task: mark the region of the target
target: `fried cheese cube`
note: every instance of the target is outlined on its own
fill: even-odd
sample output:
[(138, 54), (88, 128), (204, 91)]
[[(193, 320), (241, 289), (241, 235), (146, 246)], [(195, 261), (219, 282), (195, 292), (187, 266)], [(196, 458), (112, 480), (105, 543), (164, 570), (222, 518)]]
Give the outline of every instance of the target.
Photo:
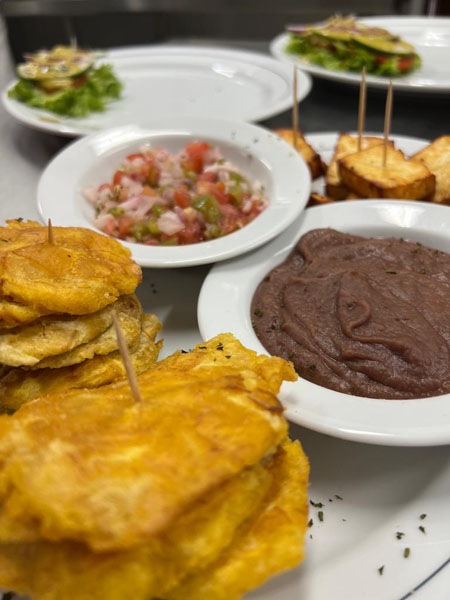
[[(320, 177), (324, 172), (324, 165), (319, 154), (314, 149), (306, 140), (301, 132), (299, 130), (297, 137), (297, 150), (308, 165), (313, 179)], [(294, 134), (292, 129), (277, 129), (273, 131), (276, 134), (292, 146), (294, 146)]]
[(450, 135), (445, 136), (440, 136), (424, 149), (414, 155), (412, 160), (419, 160), (425, 164), (436, 177), (436, 188), (431, 200), (433, 202), (446, 204), (450, 204)]
[[(358, 136), (343, 133), (339, 137), (336, 144), (335, 151), (326, 173), (326, 192), (328, 196), (336, 200), (340, 200), (347, 199), (350, 191), (342, 182), (339, 173), (337, 161), (342, 158), (351, 154), (358, 152)], [(361, 142), (361, 151), (381, 144), (383, 143), (382, 138), (367, 136), (363, 136)]]
[(343, 183), (362, 198), (384, 198), (417, 200), (424, 199), (432, 195), (435, 189), (435, 177), (427, 167), (419, 161), (407, 160), (401, 151), (388, 146), (386, 150), (386, 165), (383, 167), (383, 145), (379, 145), (360, 152), (349, 155), (337, 161), (340, 176)]

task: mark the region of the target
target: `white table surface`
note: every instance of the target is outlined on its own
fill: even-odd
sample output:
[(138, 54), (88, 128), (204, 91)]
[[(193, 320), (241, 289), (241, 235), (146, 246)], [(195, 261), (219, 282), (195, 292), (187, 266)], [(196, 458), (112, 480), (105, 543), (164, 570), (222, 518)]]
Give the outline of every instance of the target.
[[(297, 579), (298, 600), (357, 600), (376, 597), (380, 600), (400, 600), (434, 570), (423, 570), (421, 557), (430, 552), (438, 556), (433, 566), (438, 569), (445, 556), (450, 559), (450, 447), (418, 448), (389, 448), (346, 442), (292, 426), (291, 436), (300, 438), (312, 464), (310, 498), (327, 502), (336, 493), (343, 497), (344, 501), (326, 505), (326, 522), (312, 530), (316, 535), (307, 544), (307, 558)], [(49, 159), (68, 142), (57, 137), (31, 130), (17, 123), (0, 106), (0, 220), (18, 217), (38, 220), (35, 197), (39, 177)], [(179, 348), (189, 349), (201, 340), (196, 317), (197, 298), (208, 267), (172, 270), (146, 270), (138, 294), (146, 311), (155, 312), (163, 322), (164, 356)], [(406, 528), (405, 518), (416, 518), (422, 511), (429, 514), (427, 536), (414, 535), (407, 541), (412, 550), (408, 562), (384, 555), (365, 572), (364, 560), (349, 557), (358, 547), (363, 554), (370, 547), (386, 548), (386, 536), (402, 527)], [(418, 600), (450, 600), (450, 566), (446, 566), (412, 596)], [(0, 88), (4, 87), (14, 76), (7, 49), (4, 27), (0, 18)], [(277, 593), (280, 582), (275, 581), (250, 597), (255, 599), (286, 598)], [(376, 568), (386, 562), (383, 584), (379, 594), (373, 595), (373, 586), (380, 585)], [(403, 579), (406, 585), (401, 593), (391, 592), (388, 582), (392, 582), (392, 590), (402, 590)], [(285, 580), (287, 586), (294, 577), (288, 574)]]

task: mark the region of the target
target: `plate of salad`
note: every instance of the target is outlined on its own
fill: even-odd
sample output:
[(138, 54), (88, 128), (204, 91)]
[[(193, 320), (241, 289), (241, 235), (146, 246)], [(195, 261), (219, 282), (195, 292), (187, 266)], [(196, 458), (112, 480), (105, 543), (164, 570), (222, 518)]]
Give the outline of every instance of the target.
[(390, 79), (394, 80), (396, 90), (411, 92), (425, 92), (448, 93), (450, 89), (450, 66), (446, 58), (450, 51), (450, 18), (418, 17), (384, 17), (362, 18), (334, 16), (323, 23), (312, 25), (288, 25), (285, 32), (274, 39), (271, 44), (271, 52), (278, 59), (295, 63), (314, 76), (346, 83), (359, 85), (362, 68), (366, 68), (368, 86), (387, 89)]
[(38, 209), (45, 223), (50, 217), (54, 225), (88, 227), (118, 239), (131, 250), (134, 259), (142, 266), (161, 268), (192, 266), (220, 261), (249, 251), (265, 243), (283, 231), (302, 211), (309, 197), (311, 182), (309, 169), (299, 154), (278, 136), (263, 128), (244, 123), (209, 119), (175, 118), (150, 122), (144, 127), (131, 125), (108, 130), (87, 136), (65, 148), (48, 166), (41, 177), (38, 188)]
[[(28, 55), (25, 62), (17, 66), (18, 80), (11, 83), (2, 94), (6, 111), (23, 123), (38, 129), (66, 136), (78, 136), (130, 123), (146, 123), (149, 115), (221, 118), (244, 121), (259, 121), (292, 107), (293, 72), (291, 66), (280, 62), (267, 55), (232, 49), (189, 46), (156, 45), (111, 49), (102, 53), (85, 51), (68, 47), (61, 47)], [(311, 77), (302, 72), (298, 79), (298, 97), (301, 101), (311, 90)]]

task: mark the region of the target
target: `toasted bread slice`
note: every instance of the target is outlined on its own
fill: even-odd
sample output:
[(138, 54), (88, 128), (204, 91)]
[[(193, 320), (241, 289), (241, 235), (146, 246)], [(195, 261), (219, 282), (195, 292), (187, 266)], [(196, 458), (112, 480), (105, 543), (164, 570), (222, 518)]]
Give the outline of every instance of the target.
[(450, 165), (450, 135), (446, 135), (437, 138), (428, 146), (411, 157), (414, 160), (419, 160), (426, 164), (426, 165), (432, 172), (446, 165)]
[(401, 151), (388, 146), (386, 166), (382, 165), (383, 155), (383, 145), (376, 146), (347, 156), (338, 160), (338, 167), (340, 176), (343, 183), (362, 198), (387, 198), (420, 200), (432, 195), (435, 189), (435, 177), (425, 165), (419, 161), (407, 160)]
[[(343, 184), (339, 175), (337, 160), (354, 153), (358, 151), (358, 137), (343, 132), (339, 137), (336, 144), (335, 151), (326, 173), (326, 191), (327, 195), (336, 200), (347, 199), (350, 190)], [(362, 136), (361, 150), (363, 150), (383, 143), (382, 138), (370, 136)]]
[[(298, 132), (297, 141), (297, 149), (309, 167), (313, 179), (316, 179), (324, 173), (324, 165), (319, 154), (314, 149), (306, 140), (301, 132)], [(294, 135), (292, 129), (277, 129), (273, 132), (279, 136), (291, 145), (294, 146)]]

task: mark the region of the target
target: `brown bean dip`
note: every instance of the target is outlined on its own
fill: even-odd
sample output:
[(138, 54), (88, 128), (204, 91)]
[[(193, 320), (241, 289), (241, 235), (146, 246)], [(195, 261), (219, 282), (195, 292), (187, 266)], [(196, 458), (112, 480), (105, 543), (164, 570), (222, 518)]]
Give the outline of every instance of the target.
[(388, 238), (363, 238), (328, 229), (316, 229), (304, 235), (286, 260), (270, 272), (258, 287), (252, 302), (252, 320), (258, 338), (270, 353), (292, 361), (297, 371), (302, 377), (322, 386), (345, 393), (374, 398), (405, 399), (435, 396), (450, 392), (450, 255), (414, 242)]

